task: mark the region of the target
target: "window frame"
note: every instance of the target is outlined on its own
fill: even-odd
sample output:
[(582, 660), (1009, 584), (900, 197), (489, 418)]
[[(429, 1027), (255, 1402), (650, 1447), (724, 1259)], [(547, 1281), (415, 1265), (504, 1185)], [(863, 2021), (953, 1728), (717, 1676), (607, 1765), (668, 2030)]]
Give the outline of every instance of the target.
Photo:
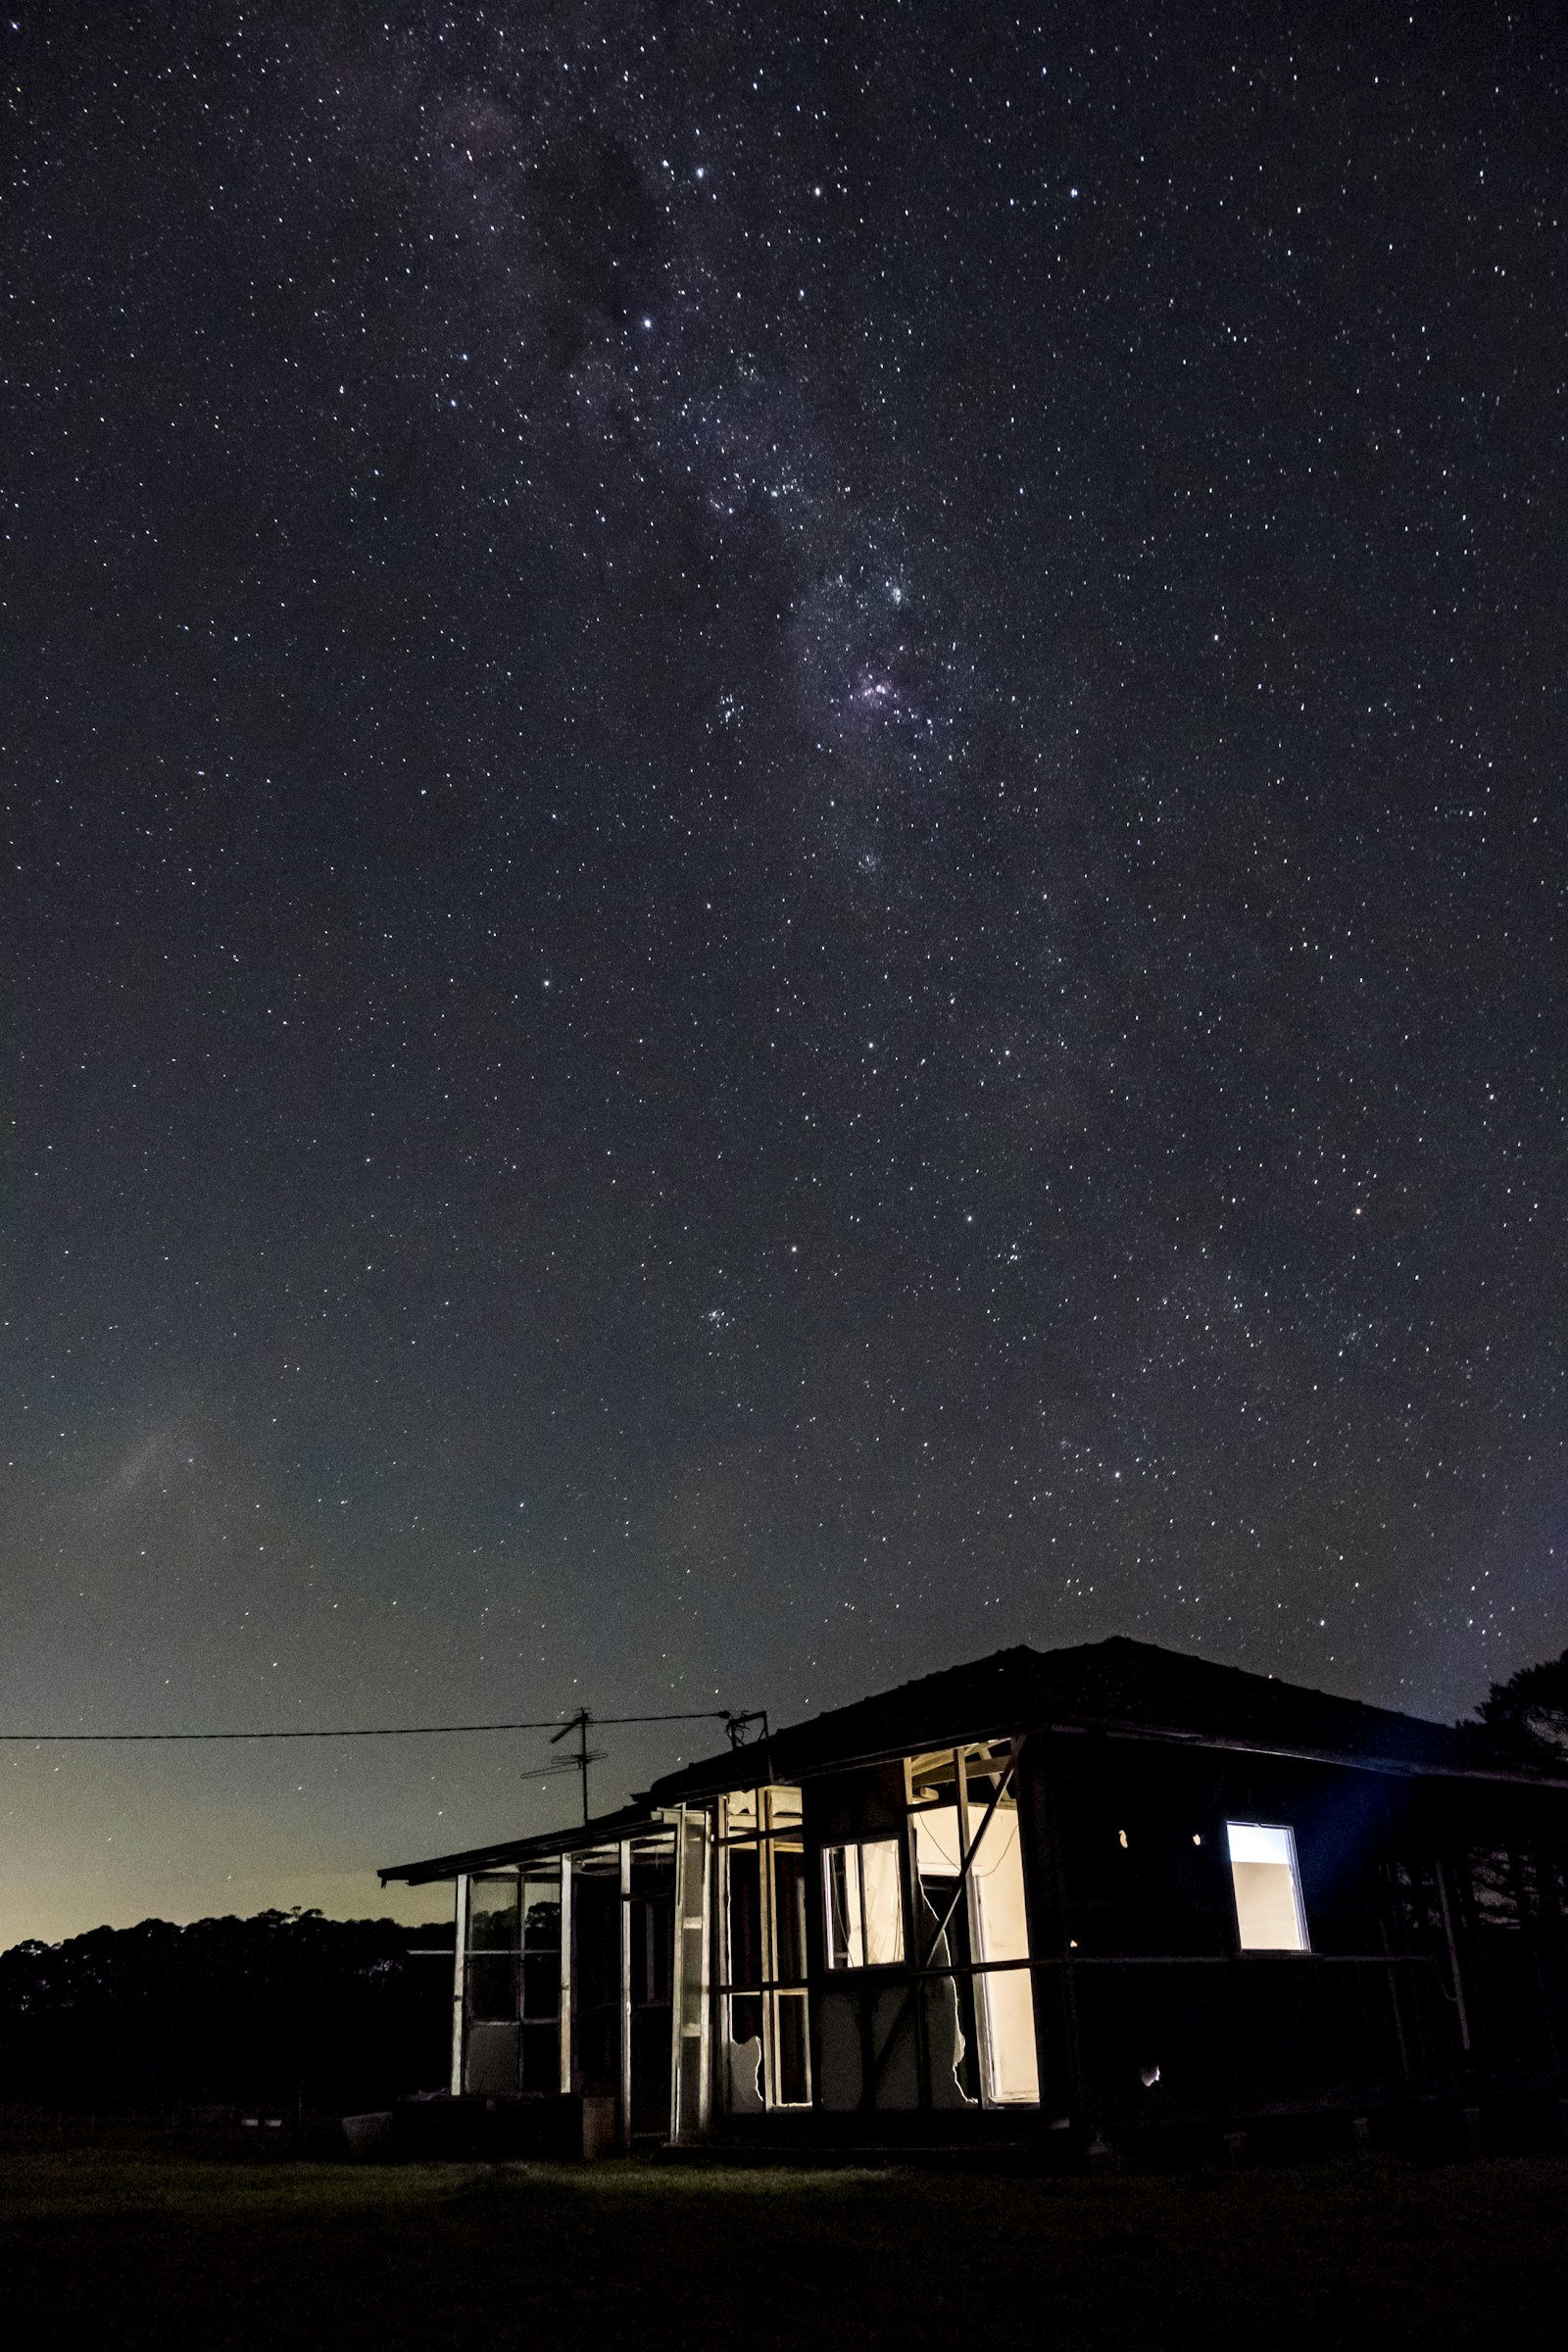
[[(1261, 1957), (1300, 1958), (1313, 1956), (1295, 1829), (1291, 1823), (1224, 1817), (1226, 1863), (1230, 1878), (1232, 1913), (1236, 1931), (1238, 1955), (1245, 1958)], [(1232, 1849), (1232, 1831), (1265, 1831), (1285, 1838), (1287, 1851), (1283, 1866), (1288, 1870), (1298, 1940), (1296, 1944), (1250, 1944), (1246, 1941), (1235, 1875), (1238, 1860)]]
[[(943, 1966), (928, 1965), (919, 1972), (928, 1980), (943, 1975), (968, 1986), (976, 2048), (976, 2104), (988, 2110), (1038, 2108), (1042, 2103), (1034, 1932), (1019, 1796), (1017, 1745), (1007, 1739), (965, 1742), (906, 1757), (906, 1829), (911, 1888), (922, 1887), (917, 1822), (921, 1813), (956, 1812), (960, 1860), (981, 1828), (990, 1800), (969, 1783), (1002, 1780), (1005, 1808), (1017, 1821), (1025, 1951), (1020, 1957), (985, 1958), (986, 1926), (974, 1853), (965, 1880), (962, 1907), (968, 1958)], [(987, 1979), (1021, 1976), (1028, 1984), (1031, 2030), (1034, 2038), (1035, 2095), (1008, 2095), (996, 2088), (1004, 2068), (995, 1999), (985, 1987)], [(921, 1765), (952, 1775), (952, 1798), (941, 1791), (940, 1780), (916, 1781)], [(916, 1787), (934, 1787), (936, 1794), (916, 1796)]]
[[(779, 1973), (780, 1927), (775, 1863), (782, 1854), (798, 1855), (805, 1870), (806, 1848), (801, 1791), (794, 1785), (762, 1783), (749, 1789), (731, 1791), (715, 1800), (713, 1831), (714, 1979), (710, 1987), (714, 2004), (716, 2053), (746, 2045), (734, 2033), (734, 2005), (737, 2000), (757, 2000), (760, 2022), (761, 2060), (758, 2085), (764, 2111), (804, 2112), (813, 2105), (808, 1944), (799, 1953), (799, 1974), (786, 1977)], [(757, 1982), (741, 1984), (734, 1976), (731, 1895), (732, 1857), (739, 1851), (757, 1856), (759, 1967)], [(788, 2003), (798, 2004), (797, 2033), (805, 2084), (804, 2097), (785, 2096), (784, 2018)], [(727, 2085), (721, 2071), (717, 2079), (720, 2103), (727, 2101)]]
[[(902, 1841), (896, 1831), (871, 1837), (828, 1841), (821, 1848), (823, 1909), (824, 1959), (827, 1972), (835, 1977), (888, 1968), (902, 1968), (908, 1965), (909, 1940), (906, 1912)], [(897, 1949), (890, 1955), (873, 1959), (867, 1956), (865, 1854), (868, 1848), (889, 1848), (897, 1898), (893, 1916), (896, 1924)], [(835, 1916), (834, 1856), (855, 1856), (855, 1887), (858, 1915), (853, 1933), (858, 1936), (861, 1958), (835, 1958)]]

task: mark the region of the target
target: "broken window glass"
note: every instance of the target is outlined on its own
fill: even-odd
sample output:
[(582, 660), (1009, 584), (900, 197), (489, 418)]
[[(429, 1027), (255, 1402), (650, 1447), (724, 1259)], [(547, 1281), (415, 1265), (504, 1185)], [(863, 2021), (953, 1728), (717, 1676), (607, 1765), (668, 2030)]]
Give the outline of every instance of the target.
[[(1032, 1986), (1028, 1967), (1003, 1969), (1000, 1963), (1028, 1963), (1029, 1947), (1018, 1817), (1015, 1807), (1003, 1799), (989, 1817), (971, 1812), (970, 1838), (974, 1845), (966, 1901), (958, 1892), (963, 1846), (956, 1805), (915, 1812), (917, 1866), (927, 1902), (936, 1920), (949, 1919), (945, 1941), (956, 1967), (987, 1963), (973, 1980), (973, 2002), (987, 2103), (1035, 2103), (1040, 2098)], [(960, 2088), (969, 2091), (960, 2053), (955, 2076)], [(945, 1954), (939, 1951), (932, 1956), (939, 1966)]]
[(1309, 1948), (1293, 1831), (1288, 1826), (1227, 1821), (1226, 1828), (1241, 1950), (1306, 1952)]
[(828, 1965), (832, 1968), (856, 1968), (895, 1964), (905, 1958), (898, 1839), (887, 1838), (827, 1846), (824, 1851)]
[(806, 1861), (804, 1851), (795, 1847), (779, 1847), (774, 1850), (773, 1859), (775, 1966), (773, 1973), (780, 1984), (805, 1983), (807, 1973)]
[(730, 2039), (738, 2043), (761, 2042), (761, 1959), (760, 1865), (757, 1846), (731, 1846), (727, 1856), (727, 1975), (730, 1987)]
[(798, 1993), (779, 1992), (775, 1997), (777, 2045), (776, 2076), (776, 2097), (778, 2105), (808, 2105), (810, 2097), (807, 1995), (804, 1990)]
[(974, 1979), (976, 2005), (982, 2025), (981, 2038), (987, 2098), (990, 2103), (1038, 2103), (1040, 2095), (1032, 1981), (1028, 1969), (1016, 1968), (983, 1972)]
[(806, 1980), (808, 1967), (804, 1854), (798, 1842), (802, 1814), (801, 1790), (794, 1787), (766, 1786), (719, 1799), (721, 1893), (718, 1906), (721, 2034), (718, 2080), (730, 2113), (749, 2113), (775, 2106), (810, 2103)]
[(954, 1854), (955, 1839), (932, 1835), (924, 1828), (929, 1816), (916, 1816), (916, 1854), (921, 1917), (916, 1938), (918, 1951), (932, 1971), (953, 1972), (929, 1977), (922, 1990), (932, 2103), (939, 2107), (962, 2107), (979, 2103), (978, 2035), (974, 2010), (968, 1905)]
[(549, 1877), (529, 1878), (523, 1882), (521, 1905), (520, 2017), (521, 2021), (520, 2086), (526, 2092), (548, 2094), (560, 2089), (561, 1907), (559, 1868)]
[(464, 2087), (471, 2093), (513, 2092), (517, 2088), (518, 1984), (520, 1918), (520, 1885), (515, 1873), (503, 1876), (476, 1876), (469, 1881), (466, 1947)]
[[(771, 1973), (777, 1987), (771, 1997), (773, 2032), (773, 2104), (804, 2105), (810, 2101), (806, 1982), (808, 1967), (807, 1925), (807, 1864), (802, 1848), (777, 1844), (772, 1847)], [(800, 1985), (799, 1992), (785, 1988)]]
[[(762, 2108), (763, 2021), (761, 1882), (760, 1848), (754, 1843), (730, 1843), (724, 1851), (724, 1961), (727, 1994), (726, 2106), (731, 2113), (757, 2112)], [(755, 1825), (755, 1798), (748, 1819)], [(736, 1816), (730, 1811), (731, 1836)]]
[(472, 2020), (514, 2020), (517, 2014), (517, 1975), (520, 1922), (520, 1886), (514, 1874), (503, 1877), (474, 1877), (470, 1882), (467, 1937), (467, 2012)]

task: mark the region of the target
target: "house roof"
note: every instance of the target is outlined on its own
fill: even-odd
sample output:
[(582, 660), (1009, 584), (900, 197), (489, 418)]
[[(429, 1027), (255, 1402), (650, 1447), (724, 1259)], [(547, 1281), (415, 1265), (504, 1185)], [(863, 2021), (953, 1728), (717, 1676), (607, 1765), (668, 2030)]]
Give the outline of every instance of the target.
[[(1496, 1750), (1478, 1730), (1456, 1729), (1118, 1636), (1102, 1642), (1042, 1652), (1020, 1645), (892, 1689), (772, 1735), (765, 1771), (775, 1780), (797, 1782), (822, 1772), (959, 1741), (1054, 1727), (1326, 1759), (1404, 1772), (1539, 1780), (1544, 1777)], [(756, 1744), (692, 1764), (654, 1783), (650, 1794), (656, 1802), (672, 1803), (758, 1779)]]
[(1119, 1636), (1102, 1642), (1041, 1652), (1019, 1644), (822, 1714), (662, 1777), (633, 1805), (583, 1826), (383, 1870), (379, 1877), (415, 1884), (591, 1847), (659, 1827), (659, 1808), (769, 1780), (795, 1784), (827, 1772), (963, 1741), (1053, 1729), (1314, 1759), (1404, 1774), (1524, 1782), (1561, 1788), (1568, 1785), (1497, 1745), (1478, 1727), (1449, 1727)]

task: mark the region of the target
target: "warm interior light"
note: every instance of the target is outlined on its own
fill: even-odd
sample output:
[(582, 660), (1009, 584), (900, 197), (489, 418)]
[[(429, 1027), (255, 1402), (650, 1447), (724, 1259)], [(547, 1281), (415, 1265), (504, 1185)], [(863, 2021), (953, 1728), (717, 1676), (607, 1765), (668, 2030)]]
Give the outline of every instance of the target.
[(1288, 1826), (1229, 1821), (1226, 1827), (1240, 1942), (1243, 1951), (1305, 1951), (1309, 1948), (1293, 1833)]
[(898, 1842), (891, 1838), (825, 1847), (823, 1856), (826, 1890), (829, 1967), (857, 1968), (897, 1963), (904, 1958), (902, 1902)]
[[(1039, 2091), (1032, 1986), (1028, 1969), (1001, 1970), (994, 1964), (1029, 1961), (1029, 1944), (1018, 1814), (1012, 1806), (999, 1806), (977, 1838), (972, 1859), (974, 1959), (992, 1965), (972, 1982), (982, 2029), (981, 2045), (987, 2098), (994, 2103), (1037, 2103)], [(915, 1814), (917, 1867), (922, 1880), (945, 1885), (958, 1878), (963, 1845), (956, 1807), (945, 1806)]]

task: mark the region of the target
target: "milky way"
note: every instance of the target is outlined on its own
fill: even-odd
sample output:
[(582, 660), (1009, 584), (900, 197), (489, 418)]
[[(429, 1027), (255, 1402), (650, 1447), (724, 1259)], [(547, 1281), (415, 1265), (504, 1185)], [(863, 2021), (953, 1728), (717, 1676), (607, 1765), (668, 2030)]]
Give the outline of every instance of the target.
[[(155, 1728), (767, 1703), (776, 1719), (1005, 1643), (1134, 1633), (1380, 1700), (1451, 1715), (1497, 1674), (1568, 1641), (1564, 1592), (1560, 31), (1544, 9), (1281, 27), (1186, 6), (1028, 20), (995, 8), (331, 7), (29, 10), (9, 28), (8, 764), (16, 801), (3, 1717), (19, 1728)], [(371, 1864), (568, 1810), (526, 1747), (159, 1764), (8, 1754), (9, 1928), (282, 1899), (363, 1906)], [(606, 1799), (706, 1732), (616, 1745)]]

